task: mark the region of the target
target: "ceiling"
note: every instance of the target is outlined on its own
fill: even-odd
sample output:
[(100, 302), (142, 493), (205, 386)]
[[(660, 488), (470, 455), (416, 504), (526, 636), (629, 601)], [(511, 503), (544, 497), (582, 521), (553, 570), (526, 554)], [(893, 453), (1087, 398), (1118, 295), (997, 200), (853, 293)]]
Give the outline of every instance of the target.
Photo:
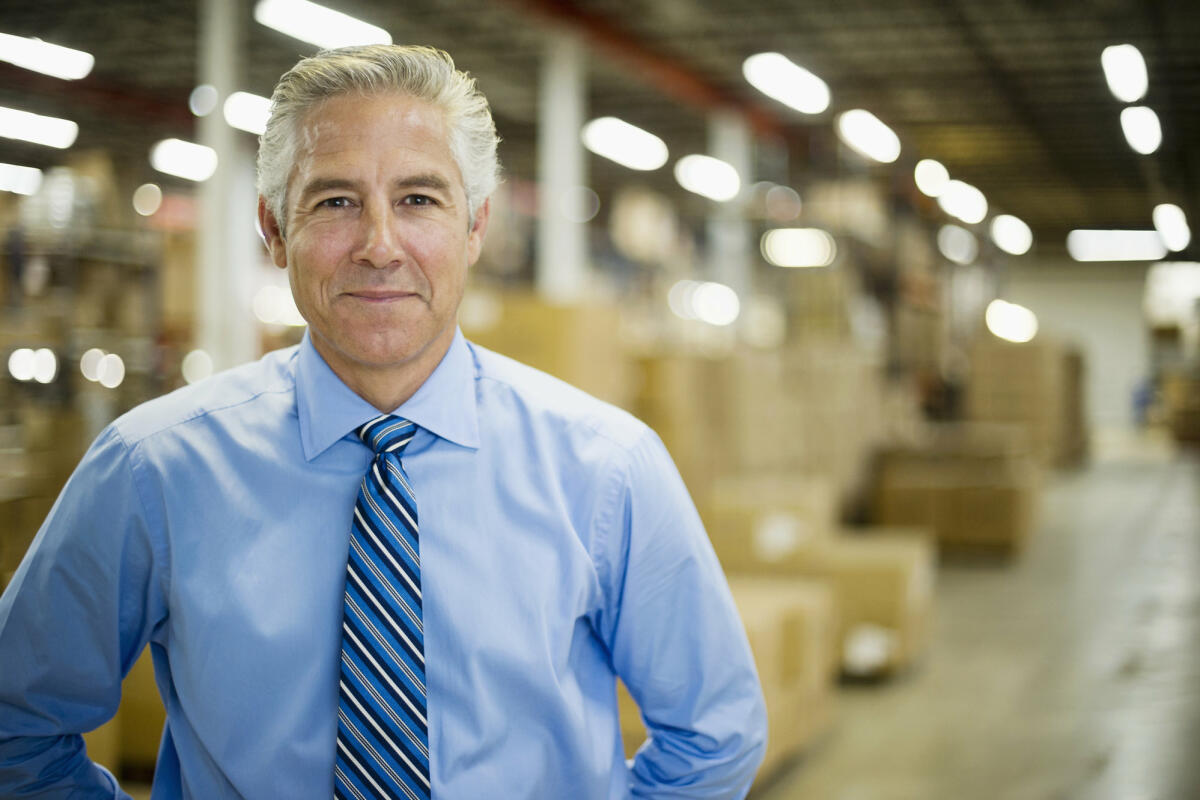
[[(390, 30), (396, 41), (430, 44), (448, 49), (461, 67), (474, 73), (492, 102), (503, 141), (501, 156), (510, 175), (534, 179), (538, 73), (546, 37), (575, 33), (589, 48), (588, 116), (614, 114), (661, 136), (675, 155), (706, 150), (708, 113), (726, 107), (748, 115), (767, 144), (762, 153), (787, 153), (783, 177), (801, 190), (814, 176), (850, 170), (871, 175), (889, 187), (894, 197), (934, 220), (938, 211), (912, 187), (911, 166), (923, 156), (940, 160), (954, 176), (981, 188), (994, 209), (1018, 215), (1032, 226), (1038, 253), (1059, 255), (1066, 232), (1075, 228), (1150, 228), (1152, 207), (1169, 201), (1183, 207), (1194, 230), (1200, 228), (1200, 10), (1195, 0), (897, 0), (800, 1), (766, 0), (424, 0), (327, 0), (327, 4)], [(82, 129), (76, 147), (110, 149), (130, 183), (152, 178), (146, 157), (152, 143), (167, 136), (194, 137), (194, 124), (186, 101), (197, 80), (198, 3), (193, 0), (41, 1), (5, 4), (0, 30), (86, 50), (96, 55), (96, 69), (83, 81), (64, 82), (0, 64), (0, 104), (76, 119)], [(1105, 45), (1134, 43), (1146, 58), (1151, 86), (1145, 101), (1162, 119), (1163, 145), (1153, 156), (1139, 156), (1125, 143), (1118, 120), (1122, 105), (1107, 90), (1098, 58)], [(760, 95), (742, 79), (741, 62), (754, 52), (780, 51), (827, 81), (834, 99), (828, 112), (809, 118)], [(266, 96), (283, 70), (315, 48), (253, 22), (251, 0), (242, 0), (244, 89)], [(905, 148), (897, 165), (867, 168), (839, 149), (831, 126), (835, 113), (852, 108), (867, 108), (898, 132)], [(593, 157), (588, 168), (598, 192), (635, 179), (680, 196), (667, 167), (646, 176)], [(0, 138), (0, 161), (47, 167), (59, 162), (61, 152)], [(1195, 242), (1184, 257), (1200, 257)]]

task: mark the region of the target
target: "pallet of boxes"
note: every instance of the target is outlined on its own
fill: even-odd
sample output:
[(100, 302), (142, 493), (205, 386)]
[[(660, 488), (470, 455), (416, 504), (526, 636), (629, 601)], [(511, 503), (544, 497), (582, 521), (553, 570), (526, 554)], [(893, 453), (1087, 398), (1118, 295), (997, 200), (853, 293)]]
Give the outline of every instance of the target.
[[(839, 674), (880, 677), (892, 674), (915, 662), (925, 646), (932, 616), (935, 557), (931, 538), (918, 528), (858, 535), (838, 531), (837, 494), (830, 479), (810, 474), (775, 474), (716, 479), (701, 506), (706, 528), (726, 574), (755, 658), (768, 710), (768, 750), (758, 777), (769, 777), (791, 758), (814, 746), (834, 723), (836, 682)], [(628, 752), (632, 753), (646, 736), (634, 702), (622, 692), (622, 727)]]
[(881, 449), (877, 455), (874, 500), (874, 518), (882, 525), (917, 525), (931, 529), (943, 554), (1014, 557), (1025, 550), (1032, 531), (1040, 469), (1030, 450), (1027, 430), (1023, 425), (976, 423), (944, 423), (927, 426), (914, 441)]

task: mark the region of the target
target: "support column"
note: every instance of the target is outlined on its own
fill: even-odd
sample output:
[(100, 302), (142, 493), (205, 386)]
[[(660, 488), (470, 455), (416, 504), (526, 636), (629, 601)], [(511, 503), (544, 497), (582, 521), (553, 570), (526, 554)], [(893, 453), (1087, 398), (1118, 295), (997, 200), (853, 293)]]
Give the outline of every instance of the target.
[(743, 304), (748, 300), (752, 289), (751, 260), (754, 246), (751, 227), (745, 217), (744, 208), (754, 176), (753, 135), (745, 119), (741, 114), (731, 112), (718, 112), (709, 117), (709, 154), (730, 164), (736, 169), (741, 180), (741, 191), (738, 197), (725, 203), (715, 203), (706, 225), (709, 248), (709, 273), (712, 279), (729, 286), (736, 291)]
[(240, 75), (241, 5), (237, 0), (205, 0), (200, 4), (198, 83), (214, 85), (219, 95), (216, 110), (198, 120), (199, 142), (215, 150), (219, 163), (214, 175), (198, 187), (198, 225), (196, 233), (196, 307), (194, 337), (196, 346), (209, 352), (216, 370), (228, 368), (258, 357), (256, 326), (251, 311), (252, 280), (262, 251), (255, 230), (254, 153), (248, 136), (231, 128), (224, 120), (222, 105), (237, 88)]
[(583, 216), (583, 195), (580, 188), (586, 185), (585, 156), (579, 133), (584, 122), (586, 81), (583, 43), (575, 36), (557, 32), (548, 39), (542, 63), (539, 92), (538, 162), (539, 206), (537, 241), (536, 285), (539, 294), (553, 302), (569, 302), (582, 299), (587, 292), (589, 281), (586, 224), (579, 221)]

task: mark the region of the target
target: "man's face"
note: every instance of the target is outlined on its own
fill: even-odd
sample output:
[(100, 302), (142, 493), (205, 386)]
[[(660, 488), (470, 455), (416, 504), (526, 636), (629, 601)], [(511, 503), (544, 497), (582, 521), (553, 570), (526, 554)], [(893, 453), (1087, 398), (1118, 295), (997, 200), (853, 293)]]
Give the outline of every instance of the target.
[(444, 113), (424, 101), (399, 93), (365, 96), (355, 94), (332, 97), (310, 111), (300, 124), (296, 161), (287, 187), (287, 232), (281, 236), (277, 222), (260, 200), (260, 219), (274, 263), (288, 270), (294, 299), (308, 323), (314, 346), (336, 373), (352, 387), (387, 375), (435, 368), (454, 336), (457, 309), (463, 294), (467, 270), (479, 257), (488, 214), (486, 202), (471, 226), (462, 177), (450, 151)]

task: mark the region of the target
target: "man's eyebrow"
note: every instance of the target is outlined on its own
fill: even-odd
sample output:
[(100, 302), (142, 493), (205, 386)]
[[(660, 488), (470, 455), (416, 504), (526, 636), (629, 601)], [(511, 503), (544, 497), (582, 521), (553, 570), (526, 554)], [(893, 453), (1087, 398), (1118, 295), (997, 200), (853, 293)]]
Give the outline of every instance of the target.
[(445, 177), (437, 173), (423, 173), (409, 176), (395, 180), (392, 185), (399, 189), (422, 188), (432, 189), (446, 192), (450, 190), (450, 183)]
[(358, 183), (349, 179), (339, 178), (323, 178), (319, 177), (311, 180), (303, 187), (300, 193), (300, 197), (305, 197), (331, 190), (357, 189)]

